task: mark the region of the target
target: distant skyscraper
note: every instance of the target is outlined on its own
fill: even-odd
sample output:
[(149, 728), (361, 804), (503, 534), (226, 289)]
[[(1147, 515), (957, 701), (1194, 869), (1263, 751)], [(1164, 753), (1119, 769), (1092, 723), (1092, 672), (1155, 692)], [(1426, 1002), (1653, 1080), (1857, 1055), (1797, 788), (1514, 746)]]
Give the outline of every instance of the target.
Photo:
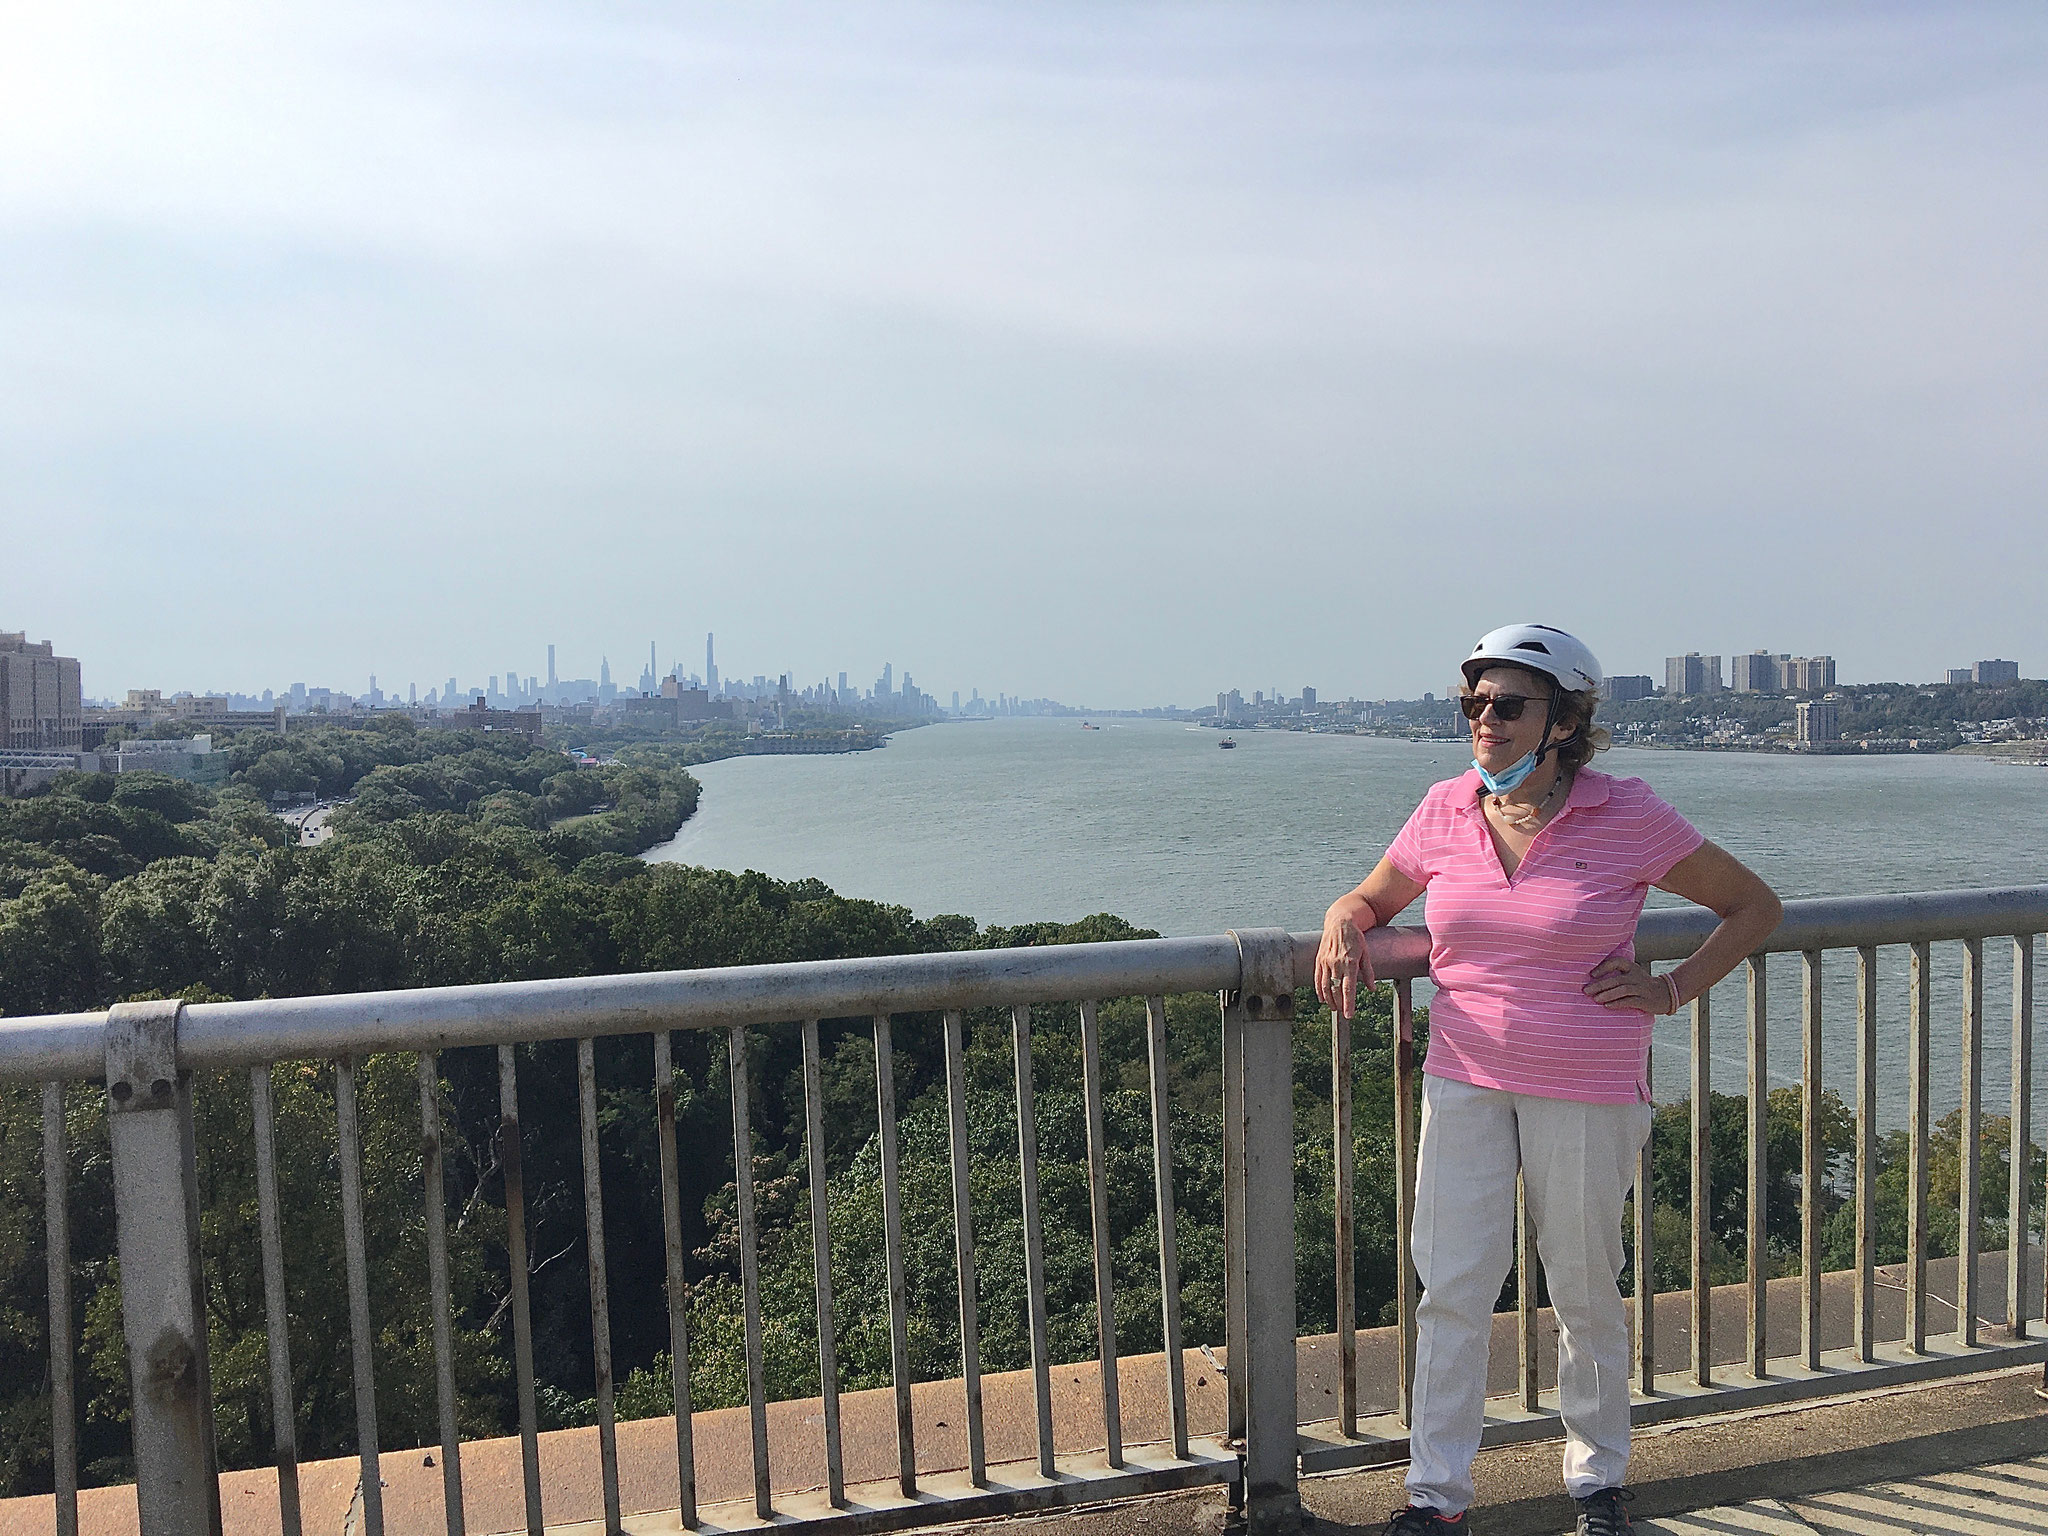
[(1655, 687), (1654, 679), (1647, 675), (1635, 674), (1631, 675), (1611, 675), (1603, 680), (1601, 695), (1604, 700), (1614, 703), (1628, 702), (1650, 697)]
[(1301, 699), (1303, 708), (1312, 709), (1316, 707), (1318, 702), (1317, 689), (1305, 686), (1302, 691)]
[(1681, 657), (1667, 657), (1666, 694), (1676, 697), (1722, 691), (1721, 656), (1705, 656), (1693, 651)]
[(893, 663), (886, 662), (877, 683), (876, 688), (877, 696), (886, 698), (894, 694), (893, 671)]
[(1799, 745), (1806, 746), (1839, 741), (1839, 706), (1831, 701), (1801, 701), (1797, 706), (1797, 740)]
[(1982, 685), (2010, 684), (2019, 682), (2018, 663), (2001, 659), (1979, 660), (1972, 668), (1972, 681)]
[(1777, 664), (1770, 653), (1757, 651), (1751, 653), (1734, 655), (1731, 659), (1730, 688), (1739, 693), (1775, 691), (1784, 686), (1777, 675)]
[(557, 683), (556, 667), (555, 644), (550, 643), (547, 648), (548, 661), (547, 680), (547, 686), (551, 692)]

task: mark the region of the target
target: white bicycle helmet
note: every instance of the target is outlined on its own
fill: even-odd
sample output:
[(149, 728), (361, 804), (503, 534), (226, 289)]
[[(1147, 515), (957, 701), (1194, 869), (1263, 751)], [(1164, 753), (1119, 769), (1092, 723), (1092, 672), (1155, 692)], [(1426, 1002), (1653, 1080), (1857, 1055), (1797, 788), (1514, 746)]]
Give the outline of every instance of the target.
[(1500, 627), (1483, 635), (1461, 667), (1469, 688), (1489, 666), (1503, 664), (1517, 666), (1553, 678), (1554, 685), (1547, 706), (1543, 738), (1533, 757), (1539, 765), (1552, 751), (1576, 741), (1586, 733), (1578, 731), (1561, 743), (1548, 739), (1557, 721), (1562, 692), (1598, 692), (1604, 674), (1589, 648), (1571, 634), (1549, 625), (1519, 624)]
[(1466, 683), (1472, 684), (1488, 665), (1497, 664), (1515, 665), (1550, 676), (1565, 690), (1575, 692), (1598, 691), (1602, 681), (1602, 668), (1588, 647), (1573, 635), (1551, 626), (1536, 624), (1515, 624), (1494, 629), (1481, 638), (1461, 666)]

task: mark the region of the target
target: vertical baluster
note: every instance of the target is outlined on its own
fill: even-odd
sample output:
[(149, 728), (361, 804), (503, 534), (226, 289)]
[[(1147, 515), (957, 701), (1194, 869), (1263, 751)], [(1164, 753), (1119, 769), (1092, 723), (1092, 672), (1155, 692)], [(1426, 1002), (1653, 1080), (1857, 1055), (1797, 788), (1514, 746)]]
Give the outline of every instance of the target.
[[(77, 1414), (75, 1392), (75, 1339), (72, 1316), (71, 1249), (68, 1209), (68, 1157), (63, 1083), (44, 1083), (41, 1098), (52, 1407), (52, 1451), (54, 1482), (54, 1513), (57, 1536), (78, 1536)], [(296, 1536), (297, 1504), (294, 1496), (287, 1519), (286, 1536)], [(291, 1401), (288, 1388), (281, 1418), (291, 1421)], [(282, 1494), (284, 1471), (280, 1463), (280, 1488)]]
[(1964, 940), (1964, 1010), (1961, 1071), (1959, 1199), (1959, 1248), (1956, 1284), (1957, 1335), (1963, 1346), (1973, 1346), (1978, 1342), (1979, 1260), (1981, 1245), (1981, 1158), (1983, 1041), (1983, 942), (1978, 937)]
[(422, 1133), (423, 1180), (438, 1424), (441, 1440), (445, 1527), (449, 1536), (465, 1536), (459, 1432), (457, 1426), (450, 1299), (438, 1062), (436, 1053), (421, 1050), (417, 1057)]
[(2032, 991), (2033, 943), (2031, 934), (2013, 938), (2008, 1227), (2007, 1294), (2007, 1329), (2015, 1340), (2026, 1338), (2030, 1307), (2027, 1292), (2031, 1177)]
[(1348, 1438), (1357, 1435), (1357, 1347), (1355, 1309), (1355, 1221), (1353, 1117), (1353, 1020), (1339, 1008), (1332, 1011), (1332, 1105), (1334, 1194), (1335, 1320), (1337, 1351), (1339, 1433)]
[(874, 1034), (886, 1261), (890, 1328), (892, 1380), (895, 1405), (899, 1487), (904, 1497), (914, 1497), (917, 1491), (914, 1428), (908, 1336), (905, 1266), (901, 1229), (895, 1089), (890, 1017), (884, 1012), (874, 1016)]
[(498, 1046), (500, 1117), (497, 1152), (502, 1171), (507, 1224), (509, 1284), (514, 1341), (515, 1383), (519, 1424), (525, 1520), (528, 1536), (542, 1536), (544, 1526), (538, 1454), (536, 1398), (530, 1300), (530, 1271), (524, 1200), (521, 1134), (518, 1103), (515, 1048), (508, 1044)]
[(1037, 1145), (1029, 1006), (1019, 1005), (1012, 1009), (1013, 1050), (1017, 1103), (1022, 1217), (1024, 1232), (1028, 1319), (1031, 1347), (1039, 1472), (1047, 1480), (1056, 1476), (1052, 1417), (1046, 1279), (1037, 1172)]
[(1858, 948), (1856, 1163), (1856, 1260), (1855, 1333), (1858, 1358), (1867, 1363), (1875, 1360), (1876, 1300), (1877, 1048), (1877, 947), (1865, 946)]
[(1516, 1189), (1515, 1229), (1517, 1290), (1518, 1383), (1521, 1405), (1526, 1410), (1534, 1412), (1540, 1401), (1539, 1338), (1537, 1307), (1540, 1267), (1535, 1230), (1531, 1219), (1524, 1175), (1518, 1170)]
[[(1245, 1265), (1243, 1187), (1243, 1029), (1229, 993), (1222, 996), (1221, 1023), (1223, 1205), (1225, 1292), (1227, 1438), (1241, 1443), (1246, 1427), (1245, 1366), (1249, 1323), (1245, 1311)], [(1233, 1501), (1242, 1499), (1242, 1483), (1233, 1484)]]
[(971, 1167), (964, 1058), (964, 1022), (961, 1010), (948, 1010), (944, 1016), (949, 1122), (949, 1156), (954, 1207), (956, 1273), (961, 1334), (962, 1385), (971, 1483), (977, 1487), (986, 1486), (986, 1459), (978, 1323), (978, 1284), (972, 1220)]
[(1397, 1159), (1397, 1314), (1400, 1330), (1400, 1422), (1409, 1424), (1412, 1412), (1416, 1355), (1417, 1278), (1412, 1257), (1412, 1231), (1415, 1217), (1417, 1140), (1412, 981), (1404, 979), (1395, 981), (1395, 1139)]
[(1168, 1378), (1172, 1444), (1176, 1459), (1188, 1459), (1188, 1425), (1183, 1360), (1169, 1097), (1165, 999), (1157, 996), (1147, 998), (1149, 1077), (1150, 1081), (1155, 1179), (1155, 1212), (1159, 1243), (1159, 1266), (1162, 1300), (1162, 1339)]
[(1634, 1242), (1635, 1364), (1638, 1389), (1646, 1396), (1656, 1393), (1656, 1294), (1654, 1268), (1654, 1211), (1652, 1138), (1646, 1138), (1640, 1151), (1634, 1199)]
[(1712, 1158), (1711, 1125), (1712, 1101), (1710, 992), (1704, 991), (1691, 1004), (1690, 1084), (1691, 1330), (1693, 1380), (1700, 1387), (1712, 1386)]
[(356, 1092), (356, 1062), (346, 1055), (336, 1061), (336, 1099), (346, 1283), (348, 1294), (363, 1536), (382, 1536), (384, 1531), (372, 1349), (373, 1334), (368, 1301), (367, 1252), (362, 1199), (360, 1133)]
[(1767, 1369), (1767, 1141), (1768, 1125), (1767, 980), (1765, 955), (1757, 954), (1748, 958), (1747, 1121), (1747, 1276), (1748, 1372), (1752, 1378), (1762, 1379)]
[(1822, 1081), (1822, 951), (1810, 950), (1802, 954), (1802, 1183), (1801, 1206), (1802, 1298), (1801, 1325), (1802, 1351), (1807, 1369), (1819, 1370), (1821, 1351), (1821, 1241), (1820, 1198), (1824, 1156), (1820, 1128)]
[(1097, 1319), (1099, 1381), (1108, 1465), (1114, 1469), (1124, 1466), (1112, 1269), (1113, 1249), (1109, 1221), (1099, 1022), (1094, 1001), (1080, 1003), (1083, 1045), (1084, 1097), (1091, 1205), (1091, 1222)]
[(609, 1536), (619, 1536), (621, 1517), (612, 1372), (611, 1332), (609, 1322), (608, 1281), (598, 1141), (598, 1111), (593, 1041), (586, 1038), (577, 1041), (577, 1057), (588, 1278), (594, 1364), (594, 1381), (605, 1528)]
[(743, 1025), (728, 1029), (728, 1046), (737, 1215), (742, 1278), (744, 1339), (751, 1441), (755, 1515), (764, 1522), (773, 1518), (770, 1478), (764, 1356), (758, 1265), (758, 1233), (752, 1173), (749, 1041)]
[(276, 1177), (274, 1107), (271, 1067), (264, 1065), (250, 1069), (253, 1138), (256, 1162), (259, 1228), (264, 1282), (274, 1455), (277, 1468), (281, 1536), (300, 1536), (302, 1519), (299, 1488), (295, 1419), (295, 1397), (290, 1366), (288, 1308), (283, 1269), (280, 1206)]
[(1908, 1246), (1906, 1292), (1908, 1346), (1917, 1354), (1925, 1350), (1927, 1303), (1929, 1096), (1931, 1016), (1931, 962), (1928, 942), (1918, 941), (1910, 945), (1908, 1161)]
[[(671, 1032), (659, 1031), (653, 1035), (653, 1055), (670, 1336), (672, 1390), (675, 1413), (676, 1456), (679, 1490), (679, 1523), (687, 1530), (698, 1526), (687, 1323), (688, 1299), (683, 1263), (683, 1238)], [(837, 1407), (827, 1387), (828, 1414)]]
[(829, 1227), (829, 1194), (823, 1114), (822, 1067), (818, 1020), (804, 1020), (802, 1038), (806, 1125), (806, 1145), (814, 1261), (814, 1293), (818, 1316), (818, 1336), (823, 1434), (826, 1457), (828, 1502), (836, 1508), (845, 1503), (836, 1342), (836, 1330)]

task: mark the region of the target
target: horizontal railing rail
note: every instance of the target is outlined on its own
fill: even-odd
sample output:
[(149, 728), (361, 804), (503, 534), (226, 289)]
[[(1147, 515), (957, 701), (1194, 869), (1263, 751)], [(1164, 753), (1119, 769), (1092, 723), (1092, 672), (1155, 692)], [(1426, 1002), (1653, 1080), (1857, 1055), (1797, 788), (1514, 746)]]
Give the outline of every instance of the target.
[[(179, 1062), (190, 1070), (222, 1070), (278, 1060), (537, 1041), (940, 1010), (952, 1006), (1014, 1006), (1108, 997), (1228, 990), (1239, 983), (1239, 954), (1229, 935), (729, 967), (188, 1005), (179, 1032)], [(2048, 885), (1787, 901), (1782, 921), (1760, 951), (1769, 953), (1989, 937), (2048, 930)], [(105, 1012), (0, 1019), (0, 1079), (39, 1081), (93, 1079), (104, 1072)], [(1637, 927), (1637, 955), (1650, 962), (1688, 956), (1717, 922), (1701, 908), (1646, 911)], [(1425, 928), (1409, 926), (1374, 930), (1366, 944), (1382, 981), (1426, 977), (1430, 944)], [(1310, 982), (1319, 934), (1293, 934), (1296, 985)]]
[[(123, 1004), (105, 1012), (0, 1021), (0, 1079), (41, 1082), (51, 1339), (74, 1341), (63, 1083), (105, 1080), (140, 1513), (144, 1536), (197, 1536), (218, 1522), (191, 1097), (199, 1074), (248, 1071), (282, 1529), (297, 1536), (299, 1507), (271, 1067), (282, 1062), (331, 1061), (363, 1531), (381, 1536), (383, 1517), (358, 1080), (369, 1055), (418, 1053), (420, 1157), (447, 1531), (465, 1533), (449, 1295), (441, 1052), (494, 1048), (526, 1529), (548, 1526), (540, 1482), (517, 1045), (573, 1040), (604, 1526), (622, 1529), (594, 1040), (652, 1037), (675, 1415), (676, 1517), (693, 1530), (779, 1515), (847, 1531), (895, 1528), (1224, 1481), (1258, 1528), (1282, 1529), (1296, 1517), (1299, 1473), (1403, 1456), (1413, 1390), (1416, 1277), (1407, 1257), (1418, 1139), (1413, 983), (1428, 976), (1429, 935), (1411, 926), (1368, 936), (1375, 972), (1394, 987), (1395, 1381), (1375, 1388), (1392, 1413), (1363, 1415), (1357, 1360), (1351, 1020), (1330, 1021), (1337, 1391), (1335, 1418), (1304, 1426), (1296, 1391), (1294, 990), (1310, 980), (1319, 936), (1253, 929), (1212, 937), (899, 956), (226, 1003)], [(2048, 928), (2048, 884), (2027, 887), (1795, 901), (1747, 967), (1745, 1172), (1747, 1330), (1739, 1371), (1713, 1357), (1709, 1150), (1711, 995), (1691, 1005), (1691, 1363), (1676, 1375), (1656, 1369), (1649, 1147), (1644, 1148), (1634, 1220), (1637, 1418), (1642, 1421), (2048, 1357), (2027, 1292), (2033, 1215), (2026, 1177), (2010, 1179), (2005, 1331), (1997, 1344), (1978, 1336), (1985, 939), (2012, 938), (2011, 1167), (2032, 1157), (2032, 938)], [(1854, 1336), (1846, 1351), (1821, 1347), (1820, 1178), (1800, 1181), (1800, 1348), (1789, 1370), (1766, 1332), (1767, 955), (1800, 954), (1802, 1167), (1820, 1167), (1824, 953), (1852, 949), (1857, 963)], [(677, 1030), (725, 1031), (753, 1491), (737, 1510), (699, 1506), (670, 1039)], [(755, 1032), (799, 1026), (825, 1466), (822, 1494), (777, 1492), (767, 1406), (750, 1115)], [(886, 1487), (849, 1484), (840, 1421), (819, 1021), (866, 1018), (872, 1026), (896, 1468)], [(891, 1021), (910, 1014), (943, 1020), (966, 1471), (950, 1480), (921, 1471), (912, 1391)], [(963, 1014), (1009, 1011), (1036, 1457), (1001, 1466), (987, 1452), (978, 1339), (982, 1314), (970, 1195)], [(1057, 1443), (1034, 1098), (1033, 1007), (1079, 1005), (1101, 1448), (1079, 1459)], [(1223, 1110), (1215, 1157), (1222, 1162), (1225, 1422), (1220, 1437), (1193, 1433), (1181, 1363), (1180, 1289), (1166, 1023), (1169, 996), (1220, 993)], [(1160, 1443), (1129, 1446), (1112, 1269), (1100, 1004), (1142, 1000), (1165, 1383)], [(1911, 949), (1907, 1026), (1909, 1176), (1905, 1326), (1896, 1342), (1875, 1335), (1878, 950)], [(1929, 1331), (1932, 944), (1962, 944), (1957, 1327), (1948, 1339)], [(1520, 1403), (1488, 1421), (1491, 1442), (1556, 1432), (1556, 1412), (1539, 1376), (1537, 1241), (1524, 1207), (1518, 1215)], [(51, 1349), (58, 1529), (77, 1531), (74, 1350)], [(1645, 961), (1687, 956), (1715, 926), (1713, 913), (1683, 907), (1645, 913), (1635, 943)]]

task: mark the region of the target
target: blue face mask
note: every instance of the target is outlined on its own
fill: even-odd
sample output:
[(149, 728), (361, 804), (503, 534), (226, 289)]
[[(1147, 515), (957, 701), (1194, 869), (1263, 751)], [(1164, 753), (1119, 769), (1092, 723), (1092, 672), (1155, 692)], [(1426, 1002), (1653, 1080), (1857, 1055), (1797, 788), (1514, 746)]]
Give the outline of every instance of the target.
[(1491, 794), (1502, 795), (1510, 793), (1524, 782), (1537, 765), (1537, 754), (1533, 751), (1498, 773), (1491, 773), (1475, 759), (1473, 764)]

